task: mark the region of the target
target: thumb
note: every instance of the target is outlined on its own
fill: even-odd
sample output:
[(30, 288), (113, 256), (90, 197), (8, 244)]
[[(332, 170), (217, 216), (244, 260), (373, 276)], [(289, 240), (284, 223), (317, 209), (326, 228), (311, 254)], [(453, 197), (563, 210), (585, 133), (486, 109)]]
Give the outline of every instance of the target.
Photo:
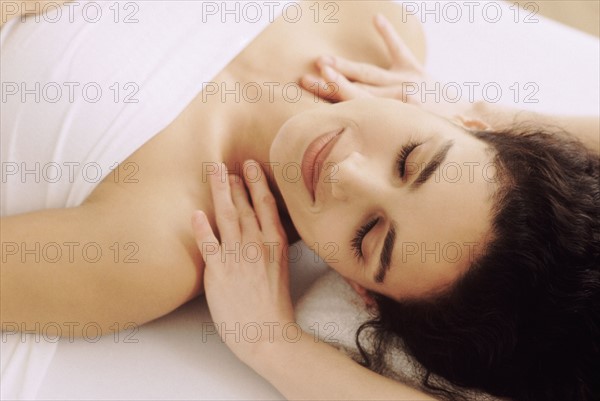
[(331, 92), (328, 97), (336, 101), (345, 101), (359, 98), (372, 97), (370, 93), (361, 89), (358, 84), (350, 82), (343, 74), (327, 65), (322, 68), (321, 72), (323, 76), (327, 81), (327, 85), (332, 87)]
[(218, 241), (214, 234), (205, 212), (197, 210), (192, 215), (192, 226), (193, 232), (197, 246), (201, 253), (204, 261), (206, 263), (220, 253), (220, 246)]

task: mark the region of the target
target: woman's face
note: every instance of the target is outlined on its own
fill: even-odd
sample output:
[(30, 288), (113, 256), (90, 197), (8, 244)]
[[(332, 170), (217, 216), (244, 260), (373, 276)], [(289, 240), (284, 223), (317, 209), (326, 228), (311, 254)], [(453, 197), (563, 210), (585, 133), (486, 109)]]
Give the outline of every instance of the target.
[[(272, 170), (295, 227), (302, 238), (329, 265), (350, 281), (354, 288), (371, 290), (395, 299), (418, 298), (432, 294), (452, 283), (465, 271), (484, 244), (490, 226), (495, 174), (492, 157), (485, 144), (449, 121), (398, 101), (385, 99), (361, 99), (336, 104), (296, 115), (283, 125), (273, 143), (270, 152)], [(314, 185), (314, 196), (309, 182), (305, 184), (304, 176), (310, 177), (311, 156), (318, 153), (315, 171), (321, 171)], [(310, 147), (319, 141), (328, 145)]]

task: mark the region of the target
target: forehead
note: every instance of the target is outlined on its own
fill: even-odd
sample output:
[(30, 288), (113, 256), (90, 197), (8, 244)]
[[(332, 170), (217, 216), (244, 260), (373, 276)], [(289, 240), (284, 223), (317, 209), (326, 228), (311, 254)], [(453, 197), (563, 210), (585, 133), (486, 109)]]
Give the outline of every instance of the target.
[(417, 106), (390, 99), (373, 98), (359, 99), (348, 102), (339, 103), (335, 105), (346, 120), (363, 129), (372, 128), (376, 130), (375, 134), (387, 137), (397, 137), (400, 141), (408, 136), (425, 137), (442, 137), (480, 143), (484, 149), (485, 144), (473, 136), (463, 126), (458, 118), (447, 118), (427, 111)]
[(384, 283), (378, 285), (379, 291), (394, 298), (402, 297), (418, 297), (438, 291), (451, 284), (467, 270), (486, 245), (490, 234), (495, 191), (498, 185), (495, 170), (493, 152), (481, 141), (464, 132), (465, 142), (457, 140), (438, 170), (424, 185), (411, 195), (399, 194), (396, 203), (405, 207), (389, 207), (391, 220), (399, 221), (391, 267)]

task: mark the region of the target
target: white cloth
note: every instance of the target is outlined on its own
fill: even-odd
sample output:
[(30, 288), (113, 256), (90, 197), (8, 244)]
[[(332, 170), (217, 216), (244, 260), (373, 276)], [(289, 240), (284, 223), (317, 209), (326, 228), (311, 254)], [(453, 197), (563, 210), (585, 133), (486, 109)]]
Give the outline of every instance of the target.
[[(212, 336), (206, 340), (198, 335), (210, 318), (205, 301), (199, 299), (162, 318), (143, 326), (137, 336), (141, 341), (137, 344), (116, 344), (108, 338), (94, 344), (77, 341), (73, 344), (61, 339), (58, 351), (52, 360), (49, 373), (39, 389), (38, 397), (49, 399), (255, 399), (282, 399), (268, 384), (234, 357), (225, 345)], [(501, 2), (503, 19), (498, 23), (482, 21), (483, 4), (477, 4), (476, 25), (468, 21), (468, 7), (462, 7), (463, 17), (459, 23), (443, 20), (437, 22), (431, 14), (423, 20), (428, 44), (428, 70), (443, 82), (456, 81), (465, 89), (464, 101), (468, 88), (462, 82), (480, 82), (475, 96), (480, 99), (484, 83), (500, 82), (504, 95), (500, 102), (547, 112), (578, 113), (597, 113), (599, 104), (598, 39), (538, 16), (540, 23), (523, 23), (527, 14), (521, 14), (520, 22), (515, 24), (510, 2)], [(199, 2), (169, 2), (170, 6), (160, 17), (148, 11), (149, 4), (159, 8), (157, 1), (135, 1), (140, 10), (120, 8), (119, 22), (130, 16), (139, 20), (138, 25), (110, 27), (121, 32), (112, 36), (112, 46), (95, 43), (96, 53), (90, 49), (81, 55), (82, 50), (67, 52), (66, 45), (83, 47), (87, 42), (82, 35), (92, 35), (92, 24), (85, 26), (79, 23), (80, 32), (76, 32), (76, 26), (64, 27), (69, 33), (53, 32), (55, 25), (41, 23), (42, 27), (31, 26), (31, 22), (24, 24), (9, 22), (0, 33), (2, 47), (1, 78), (5, 82), (22, 80), (20, 71), (14, 71), (11, 79), (7, 72), (10, 63), (14, 70), (38, 68), (41, 75), (29, 83), (29, 89), (35, 81), (56, 81), (68, 79), (60, 76), (66, 72), (45, 61), (45, 54), (61, 44), (65, 49), (64, 57), (54, 55), (53, 60), (71, 70), (79, 70), (81, 84), (76, 94), (81, 97), (81, 87), (90, 80), (99, 82), (98, 73), (103, 71), (94, 65), (105, 57), (121, 62), (116, 66), (110, 62), (103, 62), (109, 85), (119, 80), (121, 98), (133, 91), (124, 89), (124, 84), (131, 81), (139, 84), (139, 92), (133, 97), (141, 101), (152, 86), (141, 79), (143, 75), (128, 73), (135, 67), (125, 62), (132, 58), (158, 56), (153, 46), (161, 46), (162, 39), (158, 40), (154, 34), (171, 35), (171, 30), (181, 32), (186, 21), (199, 13), (193, 11)], [(89, 112), (82, 122), (70, 122), (65, 113), (74, 118), (69, 107), (89, 110), (85, 104), (60, 108), (62, 114), (50, 115), (53, 111), (48, 103), (46, 111), (32, 103), (32, 95), (27, 95), (28, 105), (15, 104), (14, 95), (1, 103), (2, 161), (7, 150), (5, 143), (5, 128), (17, 124), (30, 127), (31, 133), (23, 146), (43, 147), (53, 143), (36, 134), (37, 128), (60, 126), (57, 122), (50, 124), (44, 119), (53, 120), (63, 115), (66, 129), (90, 135), (88, 131), (106, 120)], [(337, 296), (338, 287), (319, 284), (297, 308), (298, 317), (308, 324), (305, 328), (310, 333), (319, 328), (322, 335), (330, 335), (332, 326), (324, 327), (327, 322), (338, 323), (337, 328), (345, 335), (346, 343), (352, 344), (352, 328), (344, 326), (348, 321), (351, 326), (361, 321), (360, 312), (348, 310), (341, 300), (347, 299), (345, 295)], [(47, 348), (20, 348), (21, 361), (30, 358), (30, 362), (16, 362), (16, 356), (6, 359), (10, 362), (5, 366), (5, 357), (12, 348), (2, 341), (2, 399), (19, 398), (33, 399), (35, 380), (30, 380), (25, 368), (38, 369), (37, 378), (42, 376), (51, 357), (43, 353), (44, 349), (53, 351), (52, 344)], [(219, 45), (225, 44), (223, 51), (228, 54), (229, 48), (224, 35), (232, 35), (231, 43), (236, 47), (235, 36), (242, 42), (249, 41), (260, 28), (256, 26), (245, 27), (240, 24), (230, 24), (226, 33), (221, 25), (208, 30), (211, 44), (204, 38), (199, 43), (189, 40), (186, 45), (204, 49), (200, 55), (216, 59), (214, 66), (211, 60), (202, 60), (206, 69), (198, 70), (199, 78), (188, 83), (200, 81), (211, 69), (213, 76), (226, 62), (226, 57), (219, 56)], [(48, 187), (40, 191), (31, 200), (24, 193), (20, 198), (11, 200), (9, 208), (5, 206), (5, 189), (19, 187), (2, 183), (2, 215), (52, 206), (62, 207)], [(168, 59), (178, 52), (176, 45), (164, 57), (160, 66), (155, 73), (171, 82), (181, 82), (180, 76), (176, 74), (180, 68), (190, 72), (185, 63), (170, 63)], [(140, 110), (138, 116), (151, 119), (163, 117), (162, 113), (168, 112), (175, 99), (170, 88), (152, 103), (157, 116)], [(310, 263), (312, 257), (305, 252), (306, 258), (292, 266), (294, 285), (303, 280), (315, 270)], [(74, 194), (88, 194), (94, 186), (80, 185), (81, 190), (73, 190), (75, 184), (67, 186), (70, 193), (62, 197), (64, 205), (72, 206), (86, 196)], [(126, 45), (136, 35), (147, 35), (148, 41), (138, 40), (140, 49), (148, 49), (153, 56), (142, 54), (140, 50), (128, 51)], [(539, 91), (533, 98), (541, 99), (539, 103), (528, 103), (523, 100), (532, 92), (523, 86), (532, 81), (538, 85)], [(33, 113), (34, 108), (44, 124), (27, 120), (27, 114), (20, 117), (14, 113), (22, 107), (27, 107), (27, 113)], [(134, 130), (122, 130), (129, 135), (148, 135), (148, 139), (169, 122), (156, 125), (144, 134)], [(19, 368), (20, 363), (24, 368), (16, 371), (24, 381), (4, 380), (10, 376), (4, 366)], [(91, 69), (87, 74), (68, 60), (77, 58)], [(413, 8), (434, 7), (433, 2), (408, 1)], [(512, 103), (515, 83), (519, 84), (521, 101), (516, 104)], [(126, 127), (143, 126), (145, 122), (131, 122), (121, 118), (120, 126)], [(116, 108), (128, 113), (134, 105), (120, 103)], [(115, 93), (103, 83), (103, 99)], [(320, 300), (328, 294), (335, 304), (325, 303), (320, 307)], [(188, 15), (180, 16), (177, 3), (184, 4)], [(103, 9), (103, 15), (114, 20), (114, 11)], [(17, 392), (12, 390), (10, 398), (3, 392), (12, 386), (21, 389)], [(76, 23), (81, 15), (81, 4), (74, 14)], [(217, 53), (207, 53), (214, 40), (218, 42), (214, 48)], [(128, 146), (132, 138), (120, 138)], [(80, 159), (96, 161), (96, 155)], [(241, 30), (239, 37), (228, 29)], [(347, 316), (338, 318), (335, 308), (341, 308), (339, 314)], [(77, 140), (78, 134), (71, 134), (70, 141)], [(125, 46), (117, 58), (116, 49)], [(37, 350), (42, 350), (43, 358), (37, 356)], [(145, 139), (137, 138), (140, 147)], [(1, 92), (6, 95), (8, 88), (3, 87)], [(111, 154), (107, 163), (115, 162)], [(93, 17), (93, 10), (90, 6), (89, 16)], [(164, 30), (170, 20), (169, 31)], [(322, 325), (309, 327), (320, 321)], [(36, 156), (32, 160), (45, 160)], [(179, 59), (186, 58), (185, 51)], [(63, 168), (63, 174), (68, 173), (68, 169)], [(340, 279), (339, 286), (346, 285)], [(118, 77), (109, 76), (108, 71)], [(145, 106), (146, 111), (153, 107)], [(121, 154), (128, 153), (124, 148)]]
[[(262, 7), (260, 19), (248, 9), (248, 18), (235, 24), (222, 23), (223, 12), (216, 9), (219, 3), (196, 1), (138, 1), (134, 2), (75, 2), (64, 8), (48, 7), (41, 16), (10, 20), (0, 31), (2, 96), (0, 125), (2, 174), (0, 197), (0, 216), (6, 216), (50, 208), (74, 207), (81, 204), (98, 184), (120, 163), (174, 120), (207, 83), (276, 17), (277, 8)], [(30, 399), (34, 397), (56, 349), (56, 343), (30, 334), (19, 334), (7, 325), (2, 339), (1, 360), (2, 399)]]
[[(5, 400), (20, 399), (27, 400), (34, 399), (40, 385), (56, 351), (56, 342), (48, 341), (42, 337), (34, 334), (20, 333), (11, 330), (2, 332), (2, 342), (0, 352), (1, 356), (0, 387), (0, 399)], [(8, 327), (4, 326), (3, 330)]]
[[(72, 21), (65, 10), (57, 23), (29, 16), (24, 24), (17, 18), (8, 22), (1, 32), (2, 59), (1, 64), (3, 93), (1, 126), (3, 175), (2, 186), (2, 215), (13, 214), (46, 208), (75, 206), (81, 203), (110, 170), (168, 125), (201, 90), (204, 83), (209, 81), (269, 23), (269, 15), (265, 13), (260, 21), (223, 24), (218, 15), (210, 15), (205, 4), (214, 2), (140, 1), (127, 3), (97, 2), (82, 15), (83, 4), (74, 9)], [(96, 11), (101, 17), (97, 23), (89, 22)], [(120, 14), (117, 18), (114, 10), (119, 7)]]
[[(361, 324), (373, 318), (369, 313), (363, 301), (344, 279), (337, 272), (330, 270), (316, 281), (304, 294), (299, 300), (296, 306), (296, 322), (307, 332), (316, 335), (323, 341), (339, 349), (357, 361), (361, 360), (358, 348), (355, 341), (356, 333)], [(387, 350), (384, 375), (403, 382), (415, 388), (421, 388), (420, 374), (418, 370), (420, 365), (415, 359), (406, 354), (402, 348)], [(469, 399), (475, 401), (497, 401), (501, 400), (482, 392), (464, 390), (457, 388)], [(368, 350), (370, 346), (367, 337), (361, 335), (361, 344)], [(434, 377), (434, 379), (443, 382), (442, 378)]]

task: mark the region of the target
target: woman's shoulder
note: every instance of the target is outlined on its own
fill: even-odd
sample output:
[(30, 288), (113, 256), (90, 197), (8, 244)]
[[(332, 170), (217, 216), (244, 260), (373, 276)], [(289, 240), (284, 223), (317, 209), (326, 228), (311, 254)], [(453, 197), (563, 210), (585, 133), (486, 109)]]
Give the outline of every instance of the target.
[[(394, 25), (401, 38), (405, 41), (419, 60), (424, 64), (426, 53), (426, 40), (422, 25), (418, 19), (411, 13), (406, 10), (402, 4), (394, 1), (350, 1), (334, 3), (340, 5), (340, 19), (344, 20), (344, 26), (349, 36), (359, 36), (369, 42), (365, 45), (377, 51), (378, 54), (388, 54), (380, 37), (376, 32), (373, 25), (373, 17), (378, 13), (385, 15), (388, 20)], [(323, 3), (328, 4), (332, 4), (323, 0), (319, 3)]]
[[(376, 30), (372, 20), (377, 13), (385, 15), (392, 23), (401, 37), (420, 61), (424, 62), (426, 52), (424, 31), (419, 20), (413, 15), (409, 13), (398, 3), (391, 1), (343, 1), (335, 2), (319, 0), (295, 2), (296, 11), (289, 6), (235, 58), (228, 68), (236, 76), (246, 76), (248, 71), (257, 71), (286, 82), (296, 81), (298, 77), (308, 72), (307, 68), (320, 54), (333, 54), (353, 60), (387, 67), (389, 63), (388, 51), (381, 37)], [(278, 63), (273, 63), (275, 57)]]

